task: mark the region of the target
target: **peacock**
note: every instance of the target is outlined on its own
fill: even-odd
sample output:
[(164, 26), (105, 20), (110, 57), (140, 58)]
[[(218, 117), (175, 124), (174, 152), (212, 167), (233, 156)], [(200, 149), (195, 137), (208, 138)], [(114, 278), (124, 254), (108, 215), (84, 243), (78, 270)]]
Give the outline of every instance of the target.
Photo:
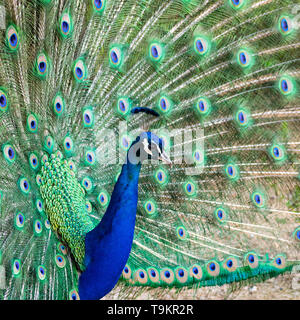
[(0, 0), (0, 298), (15, 300), (100, 299), (120, 284), (125, 298), (145, 288), (178, 288), (178, 296), (181, 289), (258, 282), (299, 269), (300, 261), (300, 157), (300, 104), (299, 95), (300, 73), (299, 0)]

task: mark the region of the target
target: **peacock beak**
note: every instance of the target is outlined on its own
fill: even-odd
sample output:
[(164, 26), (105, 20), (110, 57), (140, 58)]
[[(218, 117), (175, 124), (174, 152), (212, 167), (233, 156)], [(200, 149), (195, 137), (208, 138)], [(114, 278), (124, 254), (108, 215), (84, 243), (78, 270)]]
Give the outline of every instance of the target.
[(168, 155), (164, 152), (162, 152), (159, 157), (160, 160), (162, 160), (162, 162), (166, 164), (171, 165), (172, 163)]

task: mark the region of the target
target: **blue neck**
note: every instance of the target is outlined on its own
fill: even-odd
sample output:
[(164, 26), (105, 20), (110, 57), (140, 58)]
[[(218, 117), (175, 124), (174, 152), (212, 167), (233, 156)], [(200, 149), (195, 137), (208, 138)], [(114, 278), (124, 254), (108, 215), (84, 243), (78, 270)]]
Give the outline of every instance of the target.
[(131, 250), (134, 233), (138, 196), (138, 181), (141, 167), (140, 163), (135, 165), (131, 164), (127, 159), (127, 163), (123, 165), (121, 173), (114, 188), (109, 205), (104, 216), (98, 226), (86, 235), (85, 244), (85, 261), (86, 269), (79, 278), (79, 293), (80, 299), (99, 299), (111, 291), (117, 282), (128, 259)]

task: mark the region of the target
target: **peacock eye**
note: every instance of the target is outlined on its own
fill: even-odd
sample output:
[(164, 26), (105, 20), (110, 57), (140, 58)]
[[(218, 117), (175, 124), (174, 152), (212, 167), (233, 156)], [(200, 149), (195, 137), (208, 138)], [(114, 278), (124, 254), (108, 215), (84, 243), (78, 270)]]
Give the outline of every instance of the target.
[(26, 195), (27, 194), (30, 192), (30, 186), (29, 182), (26, 177), (21, 177), (19, 180), (19, 187), (22, 193)]
[(227, 218), (228, 214), (227, 209), (221, 207), (217, 207), (214, 213), (214, 215), (218, 222), (222, 224), (226, 223)]
[(119, 58), (117, 52), (114, 50), (112, 50), (111, 53), (111, 59), (114, 64), (117, 64), (119, 60)]
[(220, 209), (218, 212), (218, 216), (221, 220), (223, 217), (223, 213)]
[(98, 196), (97, 199), (99, 203), (102, 207), (106, 207), (108, 205), (109, 201), (109, 196), (107, 192), (105, 191), (101, 191)]
[(289, 76), (282, 76), (279, 80), (278, 86), (281, 93), (282, 94), (285, 96), (289, 96), (294, 94), (295, 92), (295, 82), (293, 78)]
[(64, 143), (64, 148), (67, 155), (71, 155), (73, 151), (74, 147), (73, 140), (72, 141), (71, 137), (67, 136), (66, 138), (65, 136)]
[(95, 158), (95, 153), (92, 151), (88, 151), (86, 152), (86, 156), (85, 160), (86, 164), (90, 166), (94, 165), (96, 160), (95, 161), (96, 156)]
[(219, 275), (220, 271), (220, 267), (218, 263), (214, 261), (212, 261), (207, 264), (207, 268), (206, 269), (210, 276), (217, 277)]
[(241, 9), (243, 7), (247, 0), (229, 0), (230, 2), (230, 6), (231, 4), (232, 8), (237, 9)]
[(154, 215), (156, 212), (156, 204), (151, 200), (149, 200), (145, 202), (144, 207), (144, 208), (147, 214), (148, 213), (150, 215)]
[(199, 115), (203, 116), (207, 116), (211, 111), (211, 103), (209, 99), (205, 97), (200, 97), (196, 103), (196, 109), (199, 114)]
[(84, 177), (82, 180), (81, 184), (85, 190), (85, 191), (89, 193), (90, 192), (91, 192), (93, 188), (93, 184), (91, 178), (89, 177)]
[(258, 208), (263, 208), (265, 206), (266, 202), (266, 197), (263, 193), (259, 191), (254, 191), (256, 192), (253, 192), (252, 196), (251, 196), (253, 204)]
[(37, 275), (40, 281), (41, 279), (41, 281), (45, 280), (46, 276), (46, 270), (44, 266), (40, 265), (39, 267), (38, 265), (37, 271)]
[(100, 0), (94, 0), (94, 3), (97, 9), (101, 9), (103, 4), (102, 5), (102, 1)]
[(196, 280), (201, 280), (202, 276), (203, 275), (202, 270), (200, 266), (196, 264), (192, 265), (189, 269), (189, 273), (192, 278)]
[(36, 202), (36, 206), (38, 211), (41, 213), (43, 210), (43, 205), (42, 201), (38, 199)]
[(69, 13), (65, 12), (61, 17), (60, 22), (60, 30), (59, 30), (62, 37), (65, 38), (69, 36), (71, 34), (72, 30), (72, 19)]
[(41, 73), (45, 72), (46, 68), (46, 63), (44, 62), (40, 62), (39, 64), (39, 68), (40, 72), (43, 72)]
[(79, 83), (81, 83), (86, 80), (87, 76), (87, 68), (84, 62), (80, 57), (78, 60), (76, 60), (74, 65), (73, 72), (75, 80)]
[(104, 0), (92, 0), (92, 2), (95, 13), (102, 13), (105, 7), (105, 5), (106, 1)]
[(17, 36), (15, 33), (11, 35), (10, 38), (10, 42), (12, 46), (15, 46), (17, 42)]
[(124, 112), (125, 110), (125, 105), (124, 101), (120, 100), (119, 105), (121, 111)]
[(38, 128), (38, 122), (36, 116), (34, 114), (30, 114), (27, 118), (27, 127), (29, 132), (32, 133), (36, 133)]
[(215, 271), (216, 267), (215, 263), (211, 263), (209, 266), (209, 267), (211, 271)]
[(253, 65), (254, 60), (253, 56), (247, 48), (247, 50), (243, 49), (240, 49), (237, 55), (237, 61), (242, 68), (247, 68), (252, 66), (250, 65)]
[(37, 156), (33, 153), (32, 152), (29, 156), (29, 161), (30, 167), (34, 170), (36, 170), (38, 168), (39, 164)]
[(42, 229), (42, 225), (40, 220), (35, 220), (33, 224), (33, 226), (34, 232), (36, 236), (40, 236), (43, 230)]
[(93, 126), (94, 120), (94, 114), (91, 108), (86, 108), (83, 112), (83, 121), (84, 127), (88, 128)]
[(17, 259), (13, 261), (12, 267), (13, 275), (14, 277), (18, 277), (21, 273), (21, 261), (18, 259)]
[(160, 62), (163, 60), (164, 56), (164, 49), (163, 45), (157, 42), (150, 44), (149, 51), (149, 56), (151, 61), (155, 63)]
[(245, 117), (243, 112), (239, 112), (238, 115), (239, 121), (242, 123), (246, 122), (245, 121)]
[(199, 36), (194, 39), (194, 42), (193, 47), (195, 53), (200, 56), (204, 56), (209, 53), (211, 47), (211, 43), (210, 42), (207, 38), (202, 36)]
[(281, 34), (285, 36), (286, 35), (290, 34), (293, 29), (293, 24), (291, 18), (287, 16), (283, 16), (279, 18), (278, 25), (279, 30), (281, 33)]
[(228, 260), (227, 262), (227, 266), (230, 268), (231, 268), (233, 264), (232, 260)]
[(109, 52), (109, 58), (110, 66), (115, 69), (120, 69), (123, 63), (124, 59), (124, 50), (123, 50), (121, 45), (116, 45), (112, 47), (111, 48)]
[(122, 274), (125, 279), (130, 279), (131, 275), (131, 269), (128, 265), (124, 265), (126, 266), (123, 268)]
[(195, 195), (196, 193), (196, 186), (194, 182), (188, 182), (183, 185), (185, 193), (189, 196), (191, 196), (191, 197)]
[(78, 292), (76, 290), (72, 290), (69, 294), (69, 299), (72, 300), (80, 300), (80, 298)]
[(249, 110), (243, 107), (238, 110), (237, 111), (234, 116), (235, 121), (239, 129), (243, 130), (248, 128), (252, 123), (251, 112), (250, 114)]
[(13, 163), (14, 162), (16, 158), (16, 154), (14, 148), (9, 144), (7, 144), (3, 146), (3, 154), (5, 158), (9, 163)]
[(158, 51), (156, 46), (154, 44), (151, 48), (151, 52), (153, 57), (156, 58), (158, 57)]
[(19, 37), (18, 33), (16, 29), (13, 25), (11, 25), (7, 28), (6, 35), (6, 42), (9, 49), (13, 52), (14, 52), (18, 49), (19, 43)]
[(158, 107), (161, 113), (165, 114), (169, 113), (172, 107), (172, 103), (171, 99), (165, 96), (161, 96), (158, 102)]
[(8, 104), (7, 99), (7, 97), (5, 93), (0, 89), (0, 111), (6, 111), (7, 109)]
[(62, 24), (62, 28), (65, 33), (68, 32), (69, 28), (69, 24), (65, 21), (63, 21)]
[(187, 238), (187, 232), (185, 228), (186, 227), (181, 226), (176, 229), (176, 234), (179, 240), (186, 240)]
[(65, 259), (62, 255), (58, 254), (57, 254), (55, 258), (56, 265), (60, 268), (64, 268), (66, 264), (66, 260)]
[(45, 227), (49, 230), (51, 226), (50, 223), (50, 222), (47, 218), (45, 221)]
[(48, 57), (43, 53), (39, 55), (38, 56), (36, 60), (36, 72), (37, 76), (41, 78), (45, 78), (48, 73), (49, 61)]
[(24, 215), (22, 213), (18, 213), (15, 218), (15, 225), (19, 230), (23, 228), (24, 227), (25, 219)]

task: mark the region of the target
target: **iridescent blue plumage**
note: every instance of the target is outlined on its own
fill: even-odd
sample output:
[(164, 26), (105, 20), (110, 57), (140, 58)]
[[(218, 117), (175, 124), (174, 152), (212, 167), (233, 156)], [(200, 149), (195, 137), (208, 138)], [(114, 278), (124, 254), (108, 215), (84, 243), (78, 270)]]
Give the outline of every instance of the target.
[[(109, 292), (114, 287), (118, 280), (128, 259), (131, 250), (134, 232), (138, 198), (138, 181), (143, 159), (147, 158), (156, 160), (161, 158), (164, 153), (161, 139), (151, 132), (144, 132), (132, 143), (127, 155), (125, 164), (123, 164), (121, 172), (113, 191), (109, 205), (101, 221), (96, 228), (91, 231), (86, 235), (85, 242), (85, 264), (86, 268), (80, 277), (79, 282), (79, 295), (81, 299), (100, 299)], [(150, 145), (158, 145), (161, 152), (149, 154), (145, 153), (145, 148), (153, 149)], [(146, 141), (147, 146), (143, 146), (143, 141)]]
[(86, 248), (85, 263), (87, 267), (79, 279), (79, 295), (81, 299), (99, 299), (108, 293), (114, 287), (117, 282), (128, 259), (131, 249), (134, 231), (138, 196), (138, 181), (141, 164), (133, 165), (129, 163), (123, 165), (121, 173), (112, 193), (111, 200), (104, 216), (98, 226), (92, 231), (87, 234), (85, 242)]

